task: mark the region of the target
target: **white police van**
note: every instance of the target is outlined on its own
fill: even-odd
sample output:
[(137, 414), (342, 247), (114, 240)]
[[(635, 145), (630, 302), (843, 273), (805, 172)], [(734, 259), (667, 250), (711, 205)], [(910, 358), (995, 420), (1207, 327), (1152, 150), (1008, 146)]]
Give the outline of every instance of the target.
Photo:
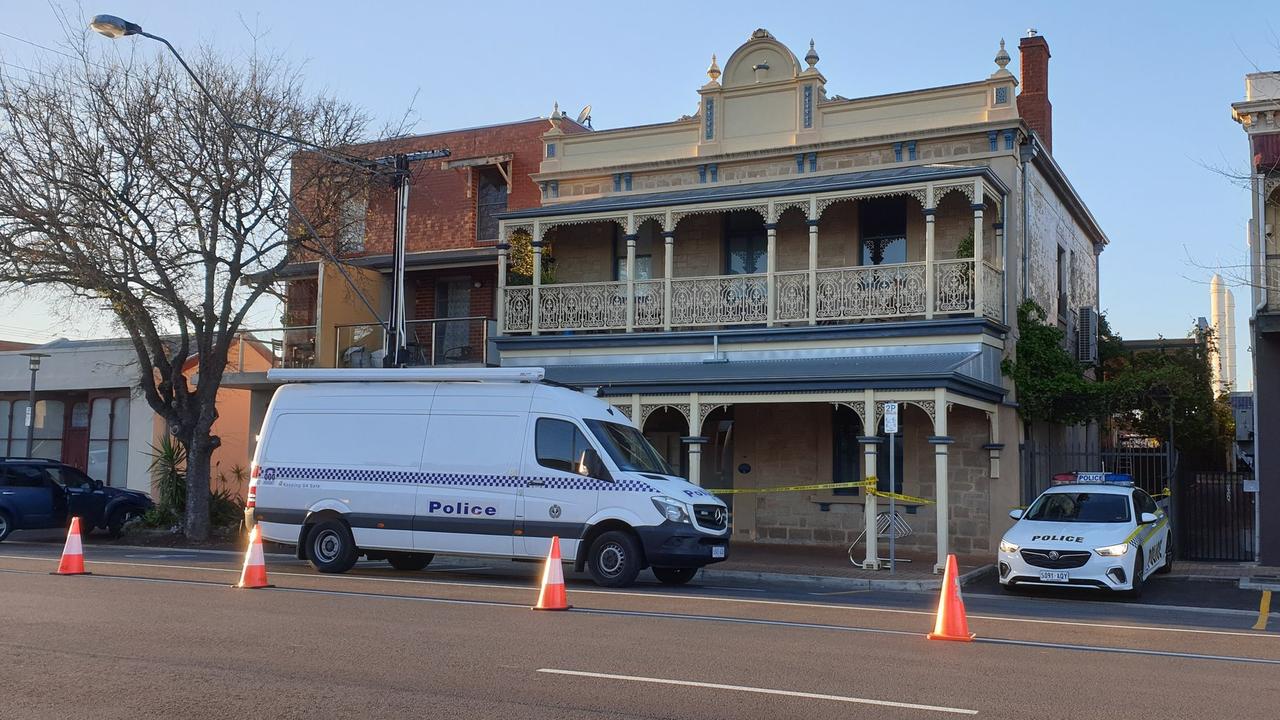
[(1166, 511), (1148, 494), (1133, 485), (1128, 476), (1109, 473), (1076, 473), (1072, 481), (1050, 487), (1024, 511), (1016, 509), (1009, 513), (1017, 522), (1005, 535), (998, 548), (999, 582), (1010, 591), (1022, 586), (1061, 586), (1103, 589), (1139, 596), (1144, 580), (1155, 572), (1168, 573), (1173, 565), (1172, 531)]
[(560, 536), (563, 559), (587, 570), (599, 585), (627, 586), (645, 566), (664, 584), (687, 583), (700, 567), (728, 558), (728, 512), (724, 502), (678, 476), (626, 417), (607, 403), (574, 390), (542, 383), (541, 368), (458, 370), (406, 369), (272, 370), (268, 377), (286, 382), (276, 392), (267, 411), (252, 466), (246, 519), (268, 540), (296, 546), (298, 554), (323, 572), (347, 572), (360, 556), (386, 560), (397, 569), (422, 569), (439, 553), (523, 559), (545, 558), (553, 536)]

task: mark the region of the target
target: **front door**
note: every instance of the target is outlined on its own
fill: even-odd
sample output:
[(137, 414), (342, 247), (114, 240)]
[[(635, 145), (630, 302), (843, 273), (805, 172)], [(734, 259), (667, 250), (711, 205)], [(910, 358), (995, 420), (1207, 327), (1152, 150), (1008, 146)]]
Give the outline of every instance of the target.
[(63, 488), (67, 502), (67, 513), (69, 517), (81, 517), (83, 530), (106, 524), (105, 512), (106, 494), (97, 483), (81, 472), (72, 468), (50, 467), (48, 471), (57, 483)]
[(594, 448), (576, 421), (566, 417), (542, 416), (535, 419), (530, 430), (529, 449), (525, 455), (525, 486), (522, 490), (520, 512), (517, 518), (517, 532), (525, 557), (545, 557), (549, 550), (551, 538), (557, 535), (560, 539), (562, 557), (571, 558), (577, 554), (579, 541), (598, 506), (599, 493), (605, 482), (587, 476), (583, 467), (584, 451)]
[(435, 335), (435, 364), (474, 362), (472, 357), (478, 355), (478, 348), (473, 347), (473, 342), (470, 336), (470, 322), (466, 320), (448, 320), (452, 318), (467, 318), (471, 311), (471, 277), (443, 279), (437, 283), (436, 312), (437, 319)]
[(88, 443), (90, 420), (90, 406), (87, 400), (72, 403), (64, 433), (64, 440), (62, 448), (62, 462), (83, 471), (87, 471), (88, 463)]

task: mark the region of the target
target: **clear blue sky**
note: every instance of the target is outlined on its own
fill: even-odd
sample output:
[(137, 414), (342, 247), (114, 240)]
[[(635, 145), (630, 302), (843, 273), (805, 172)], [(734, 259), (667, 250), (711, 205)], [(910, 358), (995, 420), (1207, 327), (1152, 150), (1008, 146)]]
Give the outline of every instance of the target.
[[(244, 53), (255, 27), (265, 44), (302, 63), (313, 84), (366, 107), (381, 119), (399, 118), (414, 97), (420, 132), (546, 115), (555, 100), (571, 113), (592, 102), (596, 128), (665, 121), (693, 112), (711, 52), (725, 58), (757, 27), (765, 27), (801, 55), (815, 38), (830, 93), (851, 97), (970, 81), (987, 76), (1000, 37), (1007, 39), (1017, 67), (1016, 39), (1035, 26), (1051, 45), (1050, 83), (1056, 158), (1112, 240), (1102, 257), (1102, 308), (1124, 337), (1184, 336), (1196, 317), (1209, 314), (1208, 271), (1196, 265), (1244, 263), (1248, 194), (1202, 165), (1244, 167), (1247, 153), (1243, 132), (1230, 118), (1229, 103), (1242, 98), (1244, 73), (1280, 67), (1280, 4), (1269, 2), (1026, 2), (1002, 4), (857, 2), (613, 3), (453, 3), (301, 2), (84, 0), (83, 13), (107, 12), (125, 17), (189, 50), (206, 43), (228, 53)], [(0, 337), (79, 336), (113, 332), (108, 323), (65, 322), (49, 316), (37, 298), (17, 304), (0, 300)], [(7, 9), (3, 32), (49, 46), (62, 36), (53, 11), (45, 2), (29, 2)], [(1238, 372), (1244, 386), (1252, 371), (1247, 339), (1248, 288), (1237, 287)], [(0, 34), (0, 53), (7, 62), (26, 64), (44, 51)]]

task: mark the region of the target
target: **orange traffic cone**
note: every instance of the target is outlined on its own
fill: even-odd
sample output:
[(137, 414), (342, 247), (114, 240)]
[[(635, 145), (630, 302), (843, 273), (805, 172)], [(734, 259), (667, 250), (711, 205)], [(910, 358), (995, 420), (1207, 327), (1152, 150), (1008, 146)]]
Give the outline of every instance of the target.
[(92, 573), (85, 571), (83, 550), (80, 527), (80, 521), (79, 517), (73, 517), (58, 569), (54, 574), (59, 575), (87, 575)]
[(945, 640), (969, 642), (976, 636), (968, 630), (965, 610), (960, 591), (957, 562), (954, 555), (948, 555), (934, 629), (926, 638), (933, 640)]
[(568, 610), (572, 606), (568, 605), (558, 536), (553, 536), (549, 553), (542, 577), (541, 588), (537, 603), (533, 609), (538, 610)]
[(246, 553), (244, 566), (239, 582), (233, 587), (248, 589), (253, 589), (274, 587), (268, 583), (261, 538), (259, 533), (259, 529), (256, 525), (251, 532), (248, 549)]

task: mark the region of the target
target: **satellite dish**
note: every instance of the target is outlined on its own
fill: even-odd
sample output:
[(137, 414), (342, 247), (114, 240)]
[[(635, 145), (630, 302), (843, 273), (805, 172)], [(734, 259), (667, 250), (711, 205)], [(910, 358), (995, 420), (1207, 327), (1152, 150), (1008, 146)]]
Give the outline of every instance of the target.
[(591, 128), (591, 119), (592, 105), (588, 104), (581, 111), (578, 115), (576, 121), (579, 124)]

